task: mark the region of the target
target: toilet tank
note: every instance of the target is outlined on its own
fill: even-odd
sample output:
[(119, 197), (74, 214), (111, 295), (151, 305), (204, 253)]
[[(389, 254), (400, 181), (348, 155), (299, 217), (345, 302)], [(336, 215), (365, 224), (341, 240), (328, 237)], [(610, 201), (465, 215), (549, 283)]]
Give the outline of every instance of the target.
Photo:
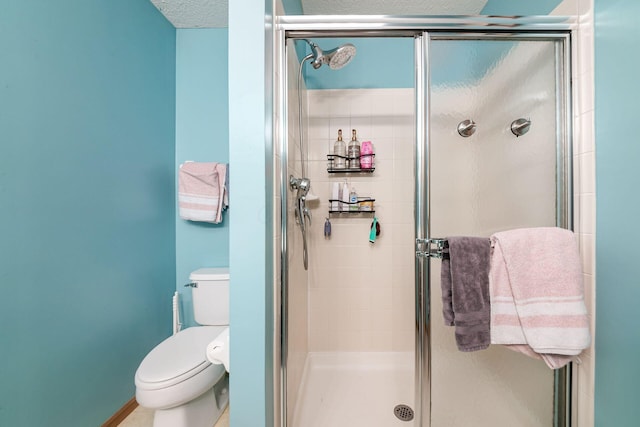
[(190, 280), (194, 285), (192, 288), (192, 299), (195, 321), (201, 325), (229, 325), (229, 272), (228, 268), (202, 268), (191, 273)]

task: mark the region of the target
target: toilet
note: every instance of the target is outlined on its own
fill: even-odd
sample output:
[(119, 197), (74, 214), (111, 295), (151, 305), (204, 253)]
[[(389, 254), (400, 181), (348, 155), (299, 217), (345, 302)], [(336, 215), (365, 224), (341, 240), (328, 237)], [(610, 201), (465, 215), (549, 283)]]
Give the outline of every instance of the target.
[(209, 343), (228, 333), (229, 313), (229, 271), (225, 268), (204, 268), (192, 272), (190, 276), (194, 317), (199, 325), (182, 330), (160, 343), (144, 358), (135, 374), (136, 398), (139, 405), (154, 410), (154, 418), (153, 427), (213, 427), (229, 402), (228, 375), (223, 364), (215, 364), (209, 361), (206, 352)]

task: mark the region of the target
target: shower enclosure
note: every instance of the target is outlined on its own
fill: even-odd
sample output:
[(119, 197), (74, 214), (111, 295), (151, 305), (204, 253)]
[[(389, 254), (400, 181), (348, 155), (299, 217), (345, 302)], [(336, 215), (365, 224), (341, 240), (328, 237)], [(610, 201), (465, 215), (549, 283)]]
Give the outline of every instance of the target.
[[(551, 372), (543, 363), (498, 346), (470, 354), (457, 351), (452, 328), (445, 326), (441, 314), (439, 239), (457, 235), (488, 236), (495, 232), (520, 227), (551, 226), (571, 227), (570, 37), (566, 25), (553, 21), (520, 24), (522, 31), (514, 32), (512, 23), (494, 23), (495, 31), (487, 32), (487, 22), (446, 26), (429, 19), (384, 19), (385, 25), (363, 19), (359, 21), (284, 18), (277, 24), (277, 153), (274, 160), (280, 228), (276, 245), (283, 255), (276, 267), (279, 299), (279, 418), (281, 427), (402, 426), (570, 426), (569, 368)], [(348, 40), (358, 51), (352, 63), (330, 77), (306, 66), (307, 86), (299, 88), (296, 81), (303, 56), (294, 50), (303, 38), (326, 50)], [(339, 128), (348, 136), (354, 128), (360, 141), (371, 140), (375, 147), (375, 169), (348, 173), (332, 170), (330, 161)], [(394, 51), (394, 77), (411, 84), (372, 88), (361, 75), (362, 87), (344, 88), (323, 84), (323, 78), (334, 81), (365, 69), (374, 70), (385, 57), (379, 45)], [(331, 204), (333, 184), (346, 182), (361, 197), (375, 200), (371, 211), (335, 212)], [(299, 214), (299, 191), (290, 187), (290, 176), (306, 178), (318, 201), (306, 205), (312, 221)], [(301, 224), (307, 227), (308, 271), (303, 264)], [(370, 243), (370, 228), (374, 217), (381, 223), (380, 235)], [(331, 236), (325, 234), (327, 220), (331, 223)]]

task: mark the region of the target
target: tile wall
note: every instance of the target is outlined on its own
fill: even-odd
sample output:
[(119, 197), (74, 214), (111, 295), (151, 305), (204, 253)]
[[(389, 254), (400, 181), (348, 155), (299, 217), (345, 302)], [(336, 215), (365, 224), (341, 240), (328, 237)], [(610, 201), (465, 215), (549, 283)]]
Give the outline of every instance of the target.
[(578, 234), (584, 271), (585, 294), (588, 310), (591, 316), (592, 345), (582, 356), (582, 363), (576, 365), (573, 374), (574, 403), (572, 420), (574, 427), (588, 427), (594, 425), (595, 361), (595, 320), (596, 316), (595, 285), (595, 169), (594, 108), (594, 27), (593, 0), (565, 0), (551, 13), (555, 15), (578, 16), (578, 21), (572, 48), (572, 55), (575, 61), (573, 65), (574, 131), (574, 229)]
[[(303, 268), (302, 253), (302, 240), (300, 228), (296, 222), (294, 213), (295, 199), (296, 194), (287, 188), (287, 239), (288, 261), (288, 337), (287, 384), (288, 401), (287, 409), (288, 417), (292, 416), (296, 403), (308, 350), (308, 272)], [(296, 78), (298, 73), (299, 66), (293, 44), (288, 44), (288, 57), (293, 59), (288, 62), (287, 72), (288, 76), (288, 120), (287, 175), (292, 175), (298, 178), (302, 176), (300, 138), (298, 121), (299, 103)], [(307, 121), (307, 91), (301, 91), (300, 98), (302, 109), (302, 124)], [(276, 182), (278, 198), (275, 217), (278, 222), (275, 226), (279, 229), (281, 191), (280, 183)], [(281, 254), (282, 232), (275, 243), (274, 253)], [(282, 158), (278, 157), (275, 167), (276, 177), (280, 176)], [(276, 267), (277, 283), (280, 283), (280, 263)], [(303, 127), (303, 138), (306, 138), (306, 132)]]
[[(309, 90), (309, 176), (312, 182), (312, 189), (321, 199), (311, 209), (313, 215), (309, 244), (309, 351), (413, 351), (414, 339), (414, 122), (414, 89), (369, 89), (365, 90)], [(347, 145), (352, 129), (356, 129), (359, 141), (372, 141), (375, 148), (375, 171), (371, 174), (328, 174), (327, 169), (327, 154), (332, 153), (338, 130), (342, 129)], [(373, 245), (368, 240), (373, 215), (334, 215), (330, 217), (332, 233), (330, 238), (325, 238), (323, 232), (333, 182), (345, 182), (356, 189), (357, 195), (375, 198), (375, 214), (381, 225), (381, 233)]]
[(578, 17), (577, 32), (572, 44), (574, 63), (573, 71), (574, 135), (574, 229), (578, 234), (584, 271), (585, 296), (588, 310), (591, 316), (592, 346), (583, 353), (581, 364), (574, 364), (573, 380), (574, 396), (573, 426), (584, 427), (594, 426), (595, 358), (595, 320), (596, 316), (595, 283), (595, 154), (594, 123), (594, 31), (593, 0), (575, 0), (573, 5), (564, 10), (556, 10), (558, 14), (574, 15)]

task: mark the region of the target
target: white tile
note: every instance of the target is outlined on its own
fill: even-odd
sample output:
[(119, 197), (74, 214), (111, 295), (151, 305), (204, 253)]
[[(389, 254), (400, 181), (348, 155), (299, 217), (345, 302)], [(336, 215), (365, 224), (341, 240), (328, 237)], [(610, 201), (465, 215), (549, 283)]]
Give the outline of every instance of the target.
[(590, 193), (595, 193), (595, 153), (592, 151), (583, 154), (578, 157), (578, 165), (580, 173), (579, 180), (579, 190), (581, 194)]
[(594, 111), (590, 111), (580, 115), (578, 119), (579, 127), (579, 139), (577, 142), (576, 154), (582, 154), (594, 151), (595, 140), (594, 137), (595, 134), (594, 129)]
[(393, 123), (393, 134), (394, 138), (398, 139), (402, 138), (410, 141), (414, 139), (415, 131), (415, 120), (414, 116), (410, 115), (403, 115), (401, 116), (394, 116)]
[(594, 99), (594, 90), (593, 81), (594, 83), (593, 71), (591, 70), (579, 75), (579, 84), (577, 88), (577, 95), (576, 114), (582, 114), (594, 110), (595, 106)]
[(372, 139), (375, 143), (377, 139), (384, 138), (389, 138), (393, 137), (393, 116), (378, 113), (372, 115)]
[(588, 312), (594, 322), (595, 320), (595, 286), (595, 279), (593, 275), (589, 274), (583, 274), (583, 278), (585, 298), (585, 302)]
[(414, 211), (412, 202), (396, 202), (393, 204), (394, 214), (393, 224), (414, 224)]
[(392, 333), (393, 331), (393, 310), (389, 309), (382, 309), (380, 310), (371, 310), (369, 313), (369, 317), (367, 322), (365, 325), (365, 329), (371, 331), (379, 333), (385, 333), (383, 332)]
[(361, 117), (355, 117), (351, 116), (351, 128), (357, 130), (357, 138), (360, 143), (366, 140), (370, 141), (373, 137), (373, 130), (371, 116)]
[(310, 139), (324, 139), (328, 140), (333, 139), (337, 139), (337, 134), (332, 134), (330, 130), (330, 122), (328, 118), (322, 118), (312, 117), (308, 119), (308, 132)]
[(595, 230), (595, 196), (592, 194), (583, 194), (579, 196), (580, 210), (580, 216), (579, 221), (580, 227), (580, 231), (584, 233)]
[(349, 96), (346, 91), (334, 90), (329, 95), (333, 95), (331, 99), (330, 116), (331, 118), (340, 117), (351, 117), (351, 109), (350, 105)]
[(392, 242), (393, 246), (401, 246), (410, 247), (414, 244), (415, 238), (415, 228), (413, 224), (393, 224), (394, 230), (393, 240)]
[(370, 301), (369, 306), (372, 310), (377, 311), (388, 310), (392, 310), (393, 306), (393, 291), (392, 287), (388, 284), (384, 287), (378, 287), (369, 289), (367, 293), (369, 297)]
[(396, 91), (394, 98), (394, 115), (399, 116), (411, 116), (414, 114), (415, 104), (415, 100), (413, 94), (413, 90), (409, 91)]
[(394, 97), (393, 93), (389, 92), (381, 92), (376, 97), (373, 102), (372, 109), (372, 116), (388, 116), (392, 117), (394, 114)]
[(352, 129), (351, 125), (351, 121), (350, 117), (346, 116), (341, 116), (337, 117), (332, 117), (329, 121), (329, 132), (331, 136), (337, 139), (338, 131), (342, 130), (343, 139), (347, 145), (351, 139)]
[(327, 138), (309, 138), (307, 141), (307, 150), (308, 160), (322, 161), (326, 163), (327, 159), (327, 154), (333, 153), (333, 141), (331, 141)]
[(404, 351), (413, 352), (415, 347), (415, 334), (411, 332), (403, 332), (399, 333), (395, 332), (397, 333), (393, 333), (393, 338), (392, 345), (393, 351)]
[(405, 247), (403, 246), (393, 246), (393, 252), (392, 257), (394, 266), (398, 266), (400, 268), (412, 267), (414, 265), (415, 255), (415, 251), (413, 245)]
[[(592, 15), (593, 13), (593, 4), (594, 0), (578, 0), (578, 14), (583, 16)], [(592, 16), (590, 18), (592, 23), (593, 18), (592, 17)]]
[(579, 65), (584, 68), (580, 69), (580, 73), (594, 70), (594, 22), (593, 7), (591, 3), (580, 15), (578, 21), (578, 27), (577, 36), (580, 43), (579, 48)]
[(414, 163), (406, 159), (394, 159), (393, 164), (393, 180), (401, 180), (405, 181), (413, 179), (415, 176)]
[(379, 266), (386, 267), (391, 266), (392, 249), (391, 245), (381, 245), (375, 244), (371, 246), (368, 255), (371, 261), (371, 266)]
[(330, 96), (322, 90), (308, 90), (307, 95), (309, 106), (309, 116), (315, 118), (329, 118), (332, 106), (332, 101)]
[(594, 239), (594, 235), (590, 234), (579, 234), (579, 246), (583, 272), (585, 274), (593, 275), (595, 271), (595, 262)]
[(331, 351), (335, 349), (331, 345), (331, 335), (328, 330), (315, 330), (311, 329), (309, 336), (309, 351)]
[(393, 350), (393, 333), (386, 331), (364, 331), (363, 334), (364, 342), (365, 340), (366, 351), (375, 352), (387, 352)]
[(354, 90), (350, 91), (348, 100), (350, 115), (353, 118), (370, 118), (372, 113), (373, 108), (371, 100), (371, 95), (368, 90)]
[(402, 207), (402, 209), (409, 210), (409, 213), (413, 214), (413, 201), (415, 197), (415, 180), (412, 178), (408, 179), (393, 179), (393, 195), (392, 200), (394, 204), (400, 204)]
[(403, 160), (408, 164), (412, 164), (415, 158), (415, 140), (411, 138), (407, 137), (395, 137), (393, 141), (394, 155), (394, 160)]
[(387, 265), (372, 265), (371, 269), (372, 275), (372, 279), (370, 282), (370, 288), (379, 287), (387, 287), (392, 286), (392, 277), (393, 279), (392, 269)]

